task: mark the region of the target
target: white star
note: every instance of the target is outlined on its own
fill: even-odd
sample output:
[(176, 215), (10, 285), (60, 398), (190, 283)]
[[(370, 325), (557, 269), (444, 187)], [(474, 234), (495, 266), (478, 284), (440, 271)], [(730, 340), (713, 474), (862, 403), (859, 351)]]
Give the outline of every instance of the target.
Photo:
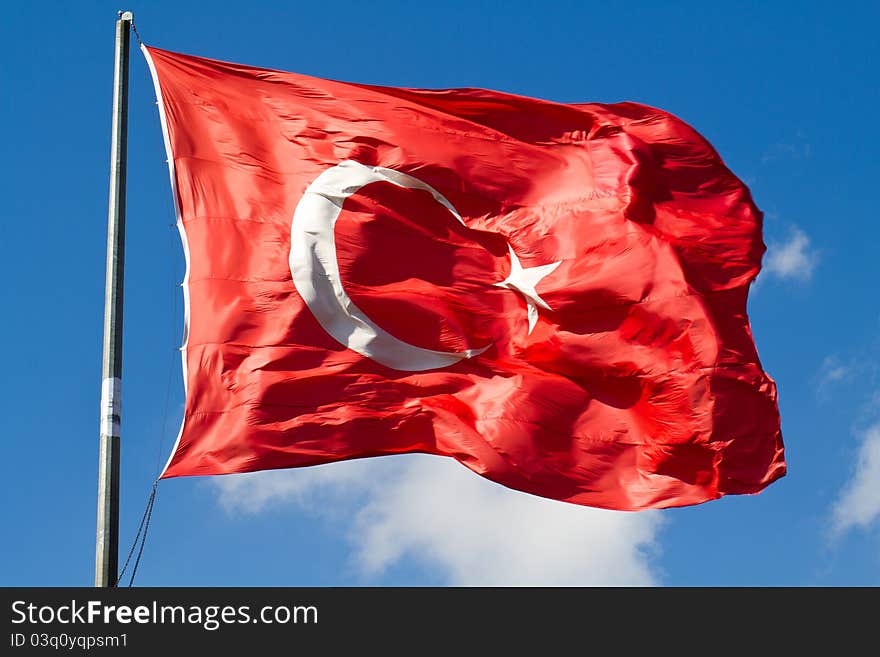
[(509, 275), (504, 281), (494, 284), (495, 286), (504, 287), (518, 292), (523, 295), (526, 301), (529, 326), (528, 332), (530, 335), (538, 319), (538, 306), (548, 310), (552, 310), (548, 304), (540, 297), (535, 288), (539, 281), (554, 271), (562, 263), (559, 261), (545, 265), (524, 268), (510, 245), (509, 246), (511, 269)]

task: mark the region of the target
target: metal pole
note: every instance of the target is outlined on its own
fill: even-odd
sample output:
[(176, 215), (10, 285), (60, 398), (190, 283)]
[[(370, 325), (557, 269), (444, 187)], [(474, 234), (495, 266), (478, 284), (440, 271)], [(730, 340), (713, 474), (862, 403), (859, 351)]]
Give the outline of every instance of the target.
[(127, 141), (128, 82), (130, 26), (133, 19), (132, 12), (120, 12), (116, 27), (108, 224), (101, 406), (95, 577), (95, 587), (113, 587), (117, 585), (118, 571), (121, 376), (122, 366), (123, 274), (124, 264), (125, 204)]

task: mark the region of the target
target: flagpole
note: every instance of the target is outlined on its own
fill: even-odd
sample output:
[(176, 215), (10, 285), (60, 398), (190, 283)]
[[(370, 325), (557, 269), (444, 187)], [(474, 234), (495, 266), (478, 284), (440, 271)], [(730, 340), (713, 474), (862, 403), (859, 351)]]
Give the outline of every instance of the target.
[(114, 587), (118, 583), (120, 436), (124, 247), (125, 219), (129, 44), (133, 14), (127, 11), (119, 12), (116, 24), (114, 80), (108, 220), (101, 407), (95, 574), (95, 587)]

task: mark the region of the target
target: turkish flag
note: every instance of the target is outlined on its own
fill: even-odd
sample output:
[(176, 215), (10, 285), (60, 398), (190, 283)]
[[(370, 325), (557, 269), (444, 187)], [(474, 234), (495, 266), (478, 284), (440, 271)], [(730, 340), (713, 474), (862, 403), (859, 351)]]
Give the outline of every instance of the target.
[(729, 494), (756, 493), (786, 472), (774, 383), (761, 369), (746, 313), (747, 293), (764, 253), (760, 214), (746, 189), (700, 134), (667, 112), (634, 103), (567, 105), (480, 89), (422, 90), (343, 83), (144, 48), (155, 82), (186, 258), (185, 419), (163, 477), (209, 475), (302, 466), (355, 458), (419, 451), (453, 457), (473, 471), (508, 487), (577, 504), (627, 510), (694, 504)]

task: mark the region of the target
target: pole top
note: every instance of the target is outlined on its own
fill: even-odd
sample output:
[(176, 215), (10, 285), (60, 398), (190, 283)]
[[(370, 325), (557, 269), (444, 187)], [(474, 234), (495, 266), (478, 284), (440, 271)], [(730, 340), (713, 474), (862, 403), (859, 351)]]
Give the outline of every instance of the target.
[(131, 22), (133, 21), (133, 13), (130, 11), (119, 11), (117, 12), (119, 20)]

